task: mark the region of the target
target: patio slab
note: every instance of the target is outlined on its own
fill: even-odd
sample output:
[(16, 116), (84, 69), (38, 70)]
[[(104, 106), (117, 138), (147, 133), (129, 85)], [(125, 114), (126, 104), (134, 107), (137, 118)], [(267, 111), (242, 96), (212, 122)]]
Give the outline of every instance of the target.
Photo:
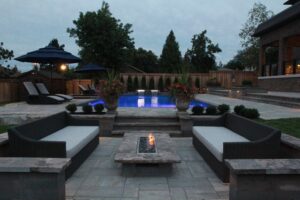
[[(164, 200), (168, 199), (172, 200), (199, 199), (212, 199), (219, 200), (228, 199), (228, 185), (221, 182), (214, 174), (203, 160), (197, 153), (193, 147), (191, 138), (171, 138), (177, 152), (185, 152), (180, 155), (182, 162), (173, 164), (173, 169), (171, 173), (167, 173), (162, 171), (153, 175), (142, 172), (149, 171), (149, 166), (140, 166), (139, 173), (133, 172), (122, 173), (122, 165), (114, 162), (114, 156), (118, 148), (122, 141), (122, 138), (112, 138), (100, 137), (100, 144), (85, 162), (66, 183), (66, 199), (71, 200), (116, 199), (127, 199), (144, 200), (151, 199)], [(187, 155), (189, 159), (184, 159)], [(154, 168), (159, 166), (152, 166)]]
[(196, 95), (196, 99), (201, 101), (210, 102), (217, 105), (222, 104), (229, 104), (232, 112), (234, 108), (234, 106), (243, 104), (245, 106), (250, 108), (254, 108), (258, 109), (261, 118), (264, 119), (270, 119), (291, 118), (296, 118), (300, 117), (300, 109), (291, 108), (280, 106), (269, 104), (250, 101), (233, 98), (219, 96), (215, 95), (207, 94), (198, 94), (200, 95)]

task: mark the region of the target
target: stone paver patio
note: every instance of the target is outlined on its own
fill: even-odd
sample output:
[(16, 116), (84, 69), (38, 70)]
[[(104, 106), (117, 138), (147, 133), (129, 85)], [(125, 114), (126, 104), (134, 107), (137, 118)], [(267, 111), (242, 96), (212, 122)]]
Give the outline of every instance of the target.
[(196, 99), (199, 100), (212, 103), (217, 105), (222, 104), (226, 104), (230, 105), (231, 109), (232, 112), (234, 107), (234, 106), (243, 104), (247, 107), (251, 108), (255, 108), (259, 111), (261, 116), (260, 117), (264, 119), (272, 119), (289, 118), (293, 118), (300, 117), (300, 109), (291, 108), (280, 106), (269, 104), (250, 101), (245, 100), (226, 97), (208, 94), (199, 94), (201, 95), (196, 95)]
[(142, 166), (135, 170), (126, 170), (126, 172), (122, 170), (122, 165), (114, 162), (114, 155), (123, 138), (100, 138), (100, 144), (97, 148), (70, 179), (66, 183), (66, 195), (68, 200), (100, 200), (104, 199), (111, 200), (121, 199), (126, 200), (198, 200), (210, 199), (221, 200), (228, 199), (228, 184), (223, 184), (214, 174), (205, 162), (193, 147), (191, 138), (172, 138), (176, 149), (182, 160), (180, 164), (174, 164), (172, 172), (168, 173), (160, 171), (155, 167)]

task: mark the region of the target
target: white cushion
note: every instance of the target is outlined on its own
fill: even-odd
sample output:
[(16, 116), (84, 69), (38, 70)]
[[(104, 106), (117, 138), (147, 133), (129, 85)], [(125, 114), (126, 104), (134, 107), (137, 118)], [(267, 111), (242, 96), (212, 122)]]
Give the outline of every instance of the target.
[(41, 139), (43, 141), (65, 141), (66, 143), (66, 147), (67, 157), (70, 158), (77, 154), (80, 150), (86, 146), (95, 136), (99, 134), (99, 130), (98, 126), (68, 126), (56, 132)]
[(220, 127), (200, 126), (194, 126), (193, 129), (193, 133), (204, 145), (221, 163), (223, 160), (223, 143), (228, 142), (249, 142), (249, 140), (224, 127)]

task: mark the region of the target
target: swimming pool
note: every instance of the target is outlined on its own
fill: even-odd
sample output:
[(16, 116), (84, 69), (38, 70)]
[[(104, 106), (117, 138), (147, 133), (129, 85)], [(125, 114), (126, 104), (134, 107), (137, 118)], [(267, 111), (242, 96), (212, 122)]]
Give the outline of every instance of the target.
[[(118, 106), (121, 107), (146, 108), (175, 108), (175, 101), (171, 96), (165, 95), (131, 95), (127, 94), (129, 95), (124, 95), (119, 98)], [(203, 107), (207, 107), (209, 105), (206, 103), (194, 100), (190, 103), (190, 107), (197, 105), (199, 105)], [(94, 106), (97, 104), (104, 104), (104, 101), (100, 99), (89, 102), (89, 105)]]

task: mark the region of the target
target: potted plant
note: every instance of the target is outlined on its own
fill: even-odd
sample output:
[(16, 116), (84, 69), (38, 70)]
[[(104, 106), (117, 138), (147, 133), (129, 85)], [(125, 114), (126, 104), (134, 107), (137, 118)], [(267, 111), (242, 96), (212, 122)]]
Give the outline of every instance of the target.
[(108, 79), (106, 80), (102, 80), (100, 81), (99, 96), (103, 99), (105, 103), (104, 105), (106, 109), (110, 112), (115, 112), (118, 106), (118, 100), (121, 94), (123, 94), (123, 93), (125, 89), (124, 85), (118, 78), (114, 72), (110, 72), (109, 74), (108, 72)]
[(190, 83), (189, 79), (189, 75), (186, 71), (182, 69), (182, 72), (179, 74), (181, 74), (178, 79), (178, 82), (171, 85), (171, 91), (172, 95), (176, 98), (176, 107), (178, 111), (183, 112), (184, 112), (189, 108), (190, 102), (194, 97), (194, 95), (196, 92), (197, 91), (195, 87)]

